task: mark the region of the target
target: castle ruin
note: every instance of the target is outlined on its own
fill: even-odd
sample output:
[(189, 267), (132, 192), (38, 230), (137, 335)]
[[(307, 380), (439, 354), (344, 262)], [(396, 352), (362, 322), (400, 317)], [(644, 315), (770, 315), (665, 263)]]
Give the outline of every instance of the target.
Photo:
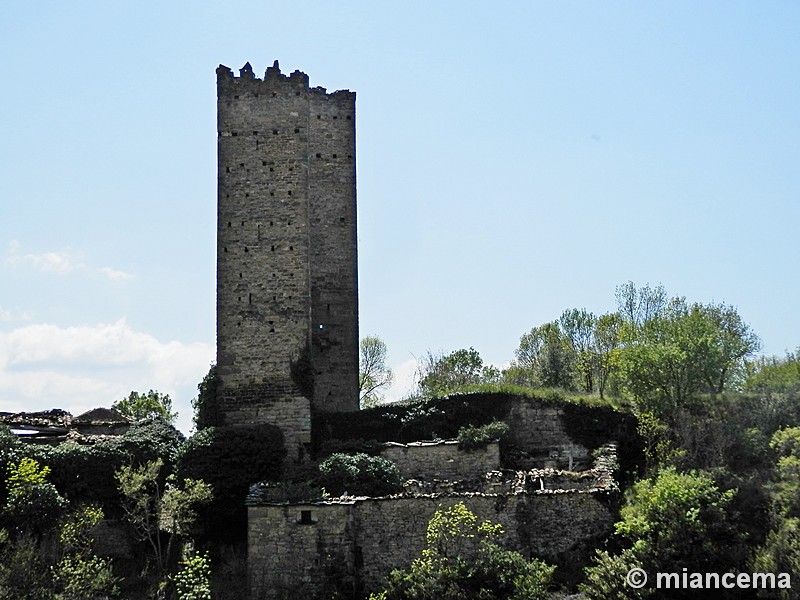
[(358, 313), (355, 144), (355, 93), (346, 90), (329, 93), (322, 87), (309, 88), (308, 75), (297, 71), (285, 77), (275, 62), (259, 80), (247, 62), (237, 77), (223, 64), (217, 69), (218, 117), (217, 340), (218, 398), (225, 424), (272, 423), (283, 429), (290, 458), (302, 461), (310, 443), (311, 411), (346, 411), (358, 409)]

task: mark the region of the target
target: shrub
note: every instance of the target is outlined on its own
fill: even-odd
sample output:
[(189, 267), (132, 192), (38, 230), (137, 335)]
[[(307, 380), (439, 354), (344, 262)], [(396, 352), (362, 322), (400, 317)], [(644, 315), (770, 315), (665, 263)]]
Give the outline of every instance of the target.
[(548, 589), (554, 568), (538, 560), (527, 561), (520, 553), (504, 549), (497, 544), (503, 532), (501, 527), (488, 521), (479, 524), (476, 515), (460, 502), (445, 510), (437, 510), (429, 523), (426, 536), (426, 546), (419, 558), (414, 559), (408, 569), (390, 572), (387, 589), (371, 596), (370, 600), (482, 600), (490, 598), (500, 600), (544, 600), (549, 597)]
[(50, 582), (50, 573), (42, 558), (42, 550), (39, 543), (29, 534), (21, 535), (11, 542), (6, 530), (0, 530), (0, 600), (49, 600), (53, 597)]
[(54, 485), (45, 480), (51, 470), (46, 466), (42, 466), (34, 459), (24, 457), (17, 463), (10, 463), (8, 469), (8, 477), (6, 482), (8, 493), (3, 511), (17, 532), (40, 535), (55, 525), (67, 503), (59, 493)]
[(345, 492), (351, 495), (381, 496), (399, 492), (402, 488), (402, 477), (396, 465), (391, 461), (382, 457), (369, 455), (361, 453), (352, 455), (336, 453), (330, 456), (319, 465), (320, 477), (320, 483), (331, 495), (341, 495)]
[(476, 427), (470, 425), (459, 429), (457, 437), (459, 444), (459, 448), (463, 450), (470, 450), (484, 447), (490, 442), (500, 440), (509, 430), (508, 425), (501, 421), (493, 421), (490, 423)]
[(101, 442), (97, 446), (106, 446), (113, 451), (124, 453), (128, 458), (128, 463), (139, 465), (159, 459), (163, 461), (168, 468), (175, 464), (181, 447), (185, 441), (185, 436), (168, 422), (159, 417), (153, 417), (143, 420), (131, 427), (124, 435)]
[(174, 580), (176, 589), (177, 600), (212, 600), (210, 579), (211, 577), (211, 565), (208, 553), (201, 554), (196, 552), (194, 555), (181, 562), (183, 568), (174, 576)]

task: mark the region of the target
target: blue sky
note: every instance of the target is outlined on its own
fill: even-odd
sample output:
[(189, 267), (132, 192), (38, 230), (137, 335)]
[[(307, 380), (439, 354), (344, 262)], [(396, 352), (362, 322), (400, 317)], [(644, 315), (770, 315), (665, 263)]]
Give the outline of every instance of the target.
[(5, 66), (0, 161), (0, 411), (63, 407), (76, 413), (117, 400), (132, 390), (157, 389), (172, 396), (188, 432), (195, 387), (214, 357), (216, 151), (215, 68), (220, 62), (236, 70), (249, 60), (258, 74), (278, 58), (284, 71), (303, 70), (314, 85), (356, 91), (361, 333), (383, 337), (399, 379), (390, 396), (403, 394), (417, 358), (426, 352), (474, 346), (490, 364), (510, 361), (521, 334), (575, 306), (600, 313), (615, 309), (614, 288), (624, 282), (660, 284), (691, 301), (732, 303), (762, 339), (764, 353), (780, 355), (800, 345), (797, 227), (800, 222), (800, 4), (791, 1), (521, 2), (68, 2), (8, 0), (0, 10), (0, 55)]

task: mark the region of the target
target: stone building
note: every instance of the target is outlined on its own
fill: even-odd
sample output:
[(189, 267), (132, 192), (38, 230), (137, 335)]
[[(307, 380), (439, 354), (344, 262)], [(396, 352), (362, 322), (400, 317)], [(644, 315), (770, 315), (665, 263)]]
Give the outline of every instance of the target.
[(271, 423), (282, 427), (290, 457), (302, 461), (310, 443), (311, 411), (345, 411), (358, 409), (358, 319), (355, 155), (355, 93), (346, 90), (327, 93), (323, 87), (310, 88), (308, 76), (298, 71), (283, 76), (276, 61), (259, 80), (248, 62), (236, 78), (227, 66), (217, 68), (218, 114), (217, 335), (218, 400), (226, 424)]
[[(407, 567), (425, 546), (427, 524), (436, 511), (462, 502), (481, 519), (500, 524), (506, 533), (501, 544), (522, 553), (527, 558), (536, 557), (558, 565), (583, 563), (593, 547), (611, 531), (615, 515), (608, 497), (617, 489), (607, 457), (615, 457), (615, 445), (606, 446), (606, 458), (598, 459), (589, 470), (578, 472), (543, 469), (524, 471), (502, 470), (497, 442), (480, 449), (461, 451), (456, 443), (435, 444), (387, 445), (382, 455), (397, 458), (403, 455), (398, 465), (405, 477), (421, 473), (450, 479), (431, 481), (406, 480), (403, 493), (387, 497), (342, 497), (290, 503), (264, 501), (259, 496), (259, 486), (252, 488), (248, 511), (248, 585), (252, 599), (275, 600), (295, 595), (305, 598), (331, 598), (336, 591), (344, 597), (362, 597), (383, 587), (386, 575), (394, 569)], [(448, 461), (440, 473), (435, 466)]]

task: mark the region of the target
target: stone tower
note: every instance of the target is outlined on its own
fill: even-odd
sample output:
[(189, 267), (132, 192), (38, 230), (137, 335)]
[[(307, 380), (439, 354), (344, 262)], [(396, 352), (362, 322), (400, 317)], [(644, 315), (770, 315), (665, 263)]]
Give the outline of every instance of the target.
[(225, 424), (271, 423), (283, 428), (290, 457), (302, 460), (311, 433), (311, 411), (345, 411), (358, 409), (358, 328), (355, 145), (355, 93), (348, 91), (327, 92), (323, 87), (310, 88), (307, 74), (296, 71), (289, 76), (281, 75), (277, 60), (262, 79), (256, 78), (248, 62), (237, 77), (222, 64), (217, 70), (218, 116), (217, 339), (218, 397)]

